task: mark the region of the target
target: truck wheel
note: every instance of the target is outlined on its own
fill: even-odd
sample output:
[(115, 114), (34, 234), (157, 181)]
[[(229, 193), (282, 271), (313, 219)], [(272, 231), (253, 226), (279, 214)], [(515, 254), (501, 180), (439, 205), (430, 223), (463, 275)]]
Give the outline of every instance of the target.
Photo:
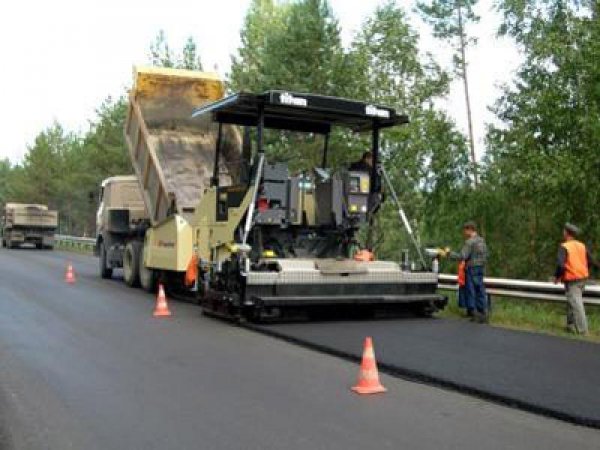
[(131, 287), (135, 287), (139, 286), (140, 282), (139, 270), (141, 243), (137, 241), (132, 241), (127, 244), (124, 251), (123, 260), (123, 270), (125, 283)]
[(142, 288), (146, 291), (150, 293), (155, 293), (156, 289), (157, 274), (155, 270), (149, 268), (144, 265), (144, 252), (145, 246), (142, 246), (141, 250), (139, 253), (140, 256), (139, 261), (139, 272), (140, 284)]
[(98, 245), (100, 246), (99, 253), (99, 262), (100, 276), (104, 279), (108, 279), (112, 277), (113, 269), (110, 267), (108, 267), (107, 260), (107, 254), (105, 246), (103, 242)]

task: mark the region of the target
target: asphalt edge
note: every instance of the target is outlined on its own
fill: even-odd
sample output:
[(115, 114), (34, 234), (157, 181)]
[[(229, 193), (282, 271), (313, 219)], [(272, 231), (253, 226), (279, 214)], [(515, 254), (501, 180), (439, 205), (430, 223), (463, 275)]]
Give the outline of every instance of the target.
[[(418, 371), (399, 366), (378, 362), (378, 367), (380, 371), (389, 375), (409, 381), (437, 387), (457, 392), (512, 408), (577, 425), (600, 430), (600, 419), (593, 418), (569, 413), (553, 408), (549, 408), (530, 402), (476, 388), (440, 377), (434, 376)], [(360, 363), (361, 357), (357, 355), (288, 335), (284, 333), (268, 329), (268, 326), (261, 326), (245, 322), (241, 327), (303, 347), (315, 351), (356, 363)]]

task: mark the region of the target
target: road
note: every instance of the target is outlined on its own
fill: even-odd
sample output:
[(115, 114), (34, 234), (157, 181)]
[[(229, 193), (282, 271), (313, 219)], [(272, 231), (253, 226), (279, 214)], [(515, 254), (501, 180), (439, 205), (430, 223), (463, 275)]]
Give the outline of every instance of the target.
[(412, 318), (386, 321), (323, 322), (296, 324), (263, 325), (255, 328), (305, 346), (358, 361), (362, 355), (359, 343), (366, 334), (372, 336), (376, 345), (379, 365), (386, 371), (406, 378), (429, 382), (520, 407), (529, 411), (567, 420), (579, 424), (600, 428), (600, 345), (590, 342), (479, 325), (463, 320), (441, 320)]
[[(88, 256), (26, 250), (0, 250), (0, 447), (20, 449), (346, 449), (372, 448), (449, 449), (530, 449), (599, 449), (600, 431), (584, 428), (441, 389), (386, 376), (381, 377), (389, 392), (375, 397), (360, 397), (349, 391), (358, 371), (355, 364), (238, 327), (203, 317), (196, 305), (170, 302), (174, 316), (168, 319), (152, 319), (153, 297), (117, 282), (101, 280), (96, 276), (96, 260)], [(73, 260), (78, 282), (73, 286), (63, 283), (66, 260)]]

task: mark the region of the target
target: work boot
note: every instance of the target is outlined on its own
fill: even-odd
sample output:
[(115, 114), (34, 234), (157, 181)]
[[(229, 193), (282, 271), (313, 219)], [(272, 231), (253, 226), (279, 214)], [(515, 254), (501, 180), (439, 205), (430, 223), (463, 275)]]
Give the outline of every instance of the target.
[(466, 313), (466, 317), (472, 318), (474, 315), (474, 310), (472, 309), (468, 309)]
[(478, 311), (477, 311), (474, 316), (472, 320), (477, 323), (480, 324), (488, 324), (489, 322), (489, 315), (486, 313), (488, 312), (482, 313)]

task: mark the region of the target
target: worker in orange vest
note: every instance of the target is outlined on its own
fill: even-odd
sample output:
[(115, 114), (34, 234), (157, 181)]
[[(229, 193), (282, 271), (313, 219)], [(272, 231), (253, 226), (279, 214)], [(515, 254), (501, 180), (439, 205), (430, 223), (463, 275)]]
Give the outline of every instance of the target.
[(579, 228), (572, 224), (568, 223), (564, 225), (563, 236), (564, 240), (559, 248), (557, 260), (557, 266), (555, 274), (555, 283), (564, 282), (567, 301), (567, 330), (574, 333), (586, 335), (588, 331), (588, 325), (583, 300), (583, 293), (586, 281), (588, 279), (590, 267), (597, 264), (584, 244), (576, 239), (580, 232)]

